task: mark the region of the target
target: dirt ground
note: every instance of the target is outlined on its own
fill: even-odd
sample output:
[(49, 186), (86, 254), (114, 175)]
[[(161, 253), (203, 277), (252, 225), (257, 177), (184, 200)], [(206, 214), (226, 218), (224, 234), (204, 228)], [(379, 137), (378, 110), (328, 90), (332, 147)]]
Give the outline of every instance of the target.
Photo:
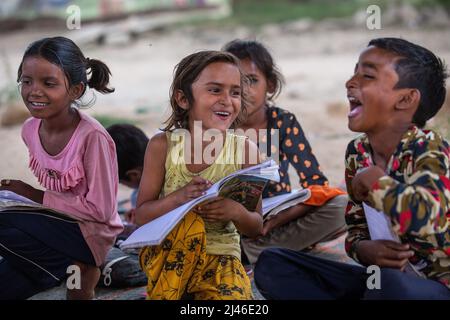
[[(82, 48), (87, 57), (101, 59), (109, 65), (113, 75), (112, 84), (116, 89), (115, 93), (105, 96), (98, 94), (95, 105), (85, 112), (94, 115), (110, 115), (138, 120), (141, 128), (149, 135), (153, 135), (167, 116), (168, 94), (174, 66), (186, 55), (202, 49), (218, 49), (225, 43), (235, 38), (252, 38), (261, 41), (269, 47), (286, 80), (286, 84), (276, 103), (294, 113), (299, 120), (325, 173), (333, 185), (340, 185), (344, 178), (344, 154), (347, 143), (356, 135), (347, 129), (347, 105), (344, 84), (352, 73), (359, 53), (367, 44), (370, 39), (383, 36), (401, 37), (426, 46), (446, 60), (450, 62), (450, 30), (429, 30), (386, 28), (374, 31), (367, 30), (364, 25), (344, 29), (328, 24), (306, 28), (300, 23), (287, 26), (270, 25), (254, 31), (242, 27), (219, 29), (210, 29), (195, 27), (148, 33), (133, 42), (117, 38), (102, 46), (83, 42), (86, 34), (90, 32), (89, 25), (78, 31), (56, 30), (31, 30), (5, 34), (0, 36), (0, 52), (2, 56), (0, 66), (0, 88), (15, 80), (16, 70), (27, 43), (45, 36), (63, 35), (74, 39)], [(20, 124), (9, 127), (0, 127), (0, 177), (21, 179), (36, 186), (36, 181), (27, 167), (27, 151), (20, 137)], [(121, 188), (121, 197), (125, 197), (128, 190)], [(0, 112), (6, 111), (6, 106), (0, 106)], [(86, 100), (91, 99), (89, 93)]]

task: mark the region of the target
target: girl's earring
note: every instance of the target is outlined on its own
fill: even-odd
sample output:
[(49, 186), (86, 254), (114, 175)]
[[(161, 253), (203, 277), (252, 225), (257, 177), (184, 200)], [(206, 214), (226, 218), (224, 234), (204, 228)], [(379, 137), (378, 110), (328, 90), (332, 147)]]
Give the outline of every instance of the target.
[(80, 99), (76, 99), (72, 101), (72, 105), (76, 108), (79, 109), (81, 105), (81, 101)]

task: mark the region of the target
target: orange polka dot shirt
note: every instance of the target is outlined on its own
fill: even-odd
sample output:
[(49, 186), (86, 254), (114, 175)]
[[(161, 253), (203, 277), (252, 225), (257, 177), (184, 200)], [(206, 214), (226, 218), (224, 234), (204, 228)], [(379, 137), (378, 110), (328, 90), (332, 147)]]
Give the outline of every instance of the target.
[[(275, 106), (267, 106), (267, 116), (268, 120), (267, 131), (267, 143), (260, 150), (269, 150), (266, 146), (271, 144), (270, 153), (279, 152), (280, 178), (280, 182), (278, 183), (271, 181), (266, 187), (264, 191), (263, 197), (269, 197), (289, 192), (291, 191), (291, 184), (288, 172), (289, 163), (294, 167), (298, 175), (300, 184), (304, 189), (314, 185), (324, 186), (328, 186), (328, 180), (320, 169), (319, 163), (313, 153), (310, 145), (301, 127), (294, 114)], [(273, 141), (273, 137), (276, 137), (275, 129), (278, 129), (279, 141), (278, 147)]]

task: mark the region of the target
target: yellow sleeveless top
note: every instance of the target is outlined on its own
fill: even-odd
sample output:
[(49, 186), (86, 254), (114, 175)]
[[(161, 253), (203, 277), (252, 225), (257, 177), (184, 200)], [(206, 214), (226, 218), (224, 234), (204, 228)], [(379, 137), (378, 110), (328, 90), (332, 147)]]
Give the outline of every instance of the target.
[[(176, 130), (172, 132), (166, 132), (168, 147), (165, 164), (165, 178), (164, 185), (161, 197), (169, 194), (184, 186), (191, 181), (193, 177), (200, 176), (215, 183), (224, 177), (242, 168), (246, 137), (227, 133), (223, 147), (214, 161), (210, 166), (198, 173), (193, 173), (188, 170), (185, 163), (184, 152), (185, 130)], [(205, 221), (206, 239), (206, 253), (212, 255), (230, 255), (234, 256), (240, 260), (241, 255), (240, 248), (240, 236), (233, 222), (218, 222), (210, 223)]]

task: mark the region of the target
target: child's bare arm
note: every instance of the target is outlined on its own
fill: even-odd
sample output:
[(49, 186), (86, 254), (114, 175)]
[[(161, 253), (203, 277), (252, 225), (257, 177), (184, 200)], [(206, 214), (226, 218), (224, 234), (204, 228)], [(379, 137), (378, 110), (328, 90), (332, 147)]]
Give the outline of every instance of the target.
[(250, 211), (246, 210), (243, 206), (238, 203), (243, 209), (242, 212), (238, 212), (234, 220), (232, 220), (238, 230), (244, 235), (251, 238), (254, 238), (258, 236), (262, 233), (263, 222), (262, 215), (262, 199), (260, 199), (258, 203), (257, 207), (255, 211)]
[(314, 208), (314, 207), (301, 203), (289, 208), (282, 211), (277, 214), (269, 219), (265, 220), (262, 233), (262, 236), (265, 236), (273, 230), (282, 226), (305, 215)]
[(44, 195), (44, 191), (34, 188), (21, 180), (3, 179), (0, 184), (0, 190), (6, 190), (11, 191), (19, 195), (21, 195), (38, 203), (42, 204)]
[(162, 215), (166, 208), (166, 212), (170, 210), (174, 206), (169, 199), (166, 198), (165, 201), (158, 201), (159, 195), (162, 189), (164, 181), (166, 152), (167, 152), (167, 145), (165, 133), (161, 133), (156, 135), (150, 139), (146, 150), (144, 162), (144, 167), (140, 183), (135, 214), (135, 221), (138, 225), (142, 225)]
[(158, 198), (164, 185), (165, 171), (165, 165), (167, 149), (167, 141), (164, 132), (151, 138), (147, 147), (144, 163), (144, 168), (140, 184), (137, 202), (137, 207), (135, 213), (135, 220), (138, 225), (142, 225), (170, 211), (199, 196), (207, 189), (211, 186), (210, 182), (200, 177), (195, 177), (190, 183), (176, 191), (162, 198)]

